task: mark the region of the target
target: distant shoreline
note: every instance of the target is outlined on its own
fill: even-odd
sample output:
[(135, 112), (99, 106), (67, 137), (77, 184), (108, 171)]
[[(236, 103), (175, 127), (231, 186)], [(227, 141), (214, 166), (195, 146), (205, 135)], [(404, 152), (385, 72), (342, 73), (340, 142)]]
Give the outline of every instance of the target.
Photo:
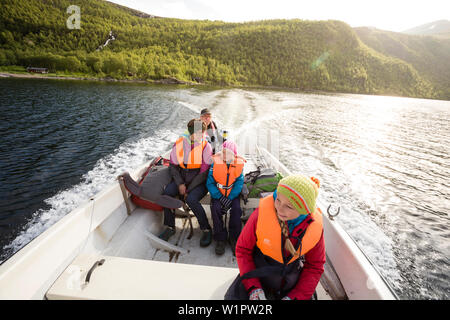
[(116, 82), (134, 83), (157, 84), (174, 84), (197, 85), (201, 85), (201, 83), (188, 82), (174, 78), (170, 78), (158, 80), (127, 79), (116, 79), (109, 77), (105, 78), (85, 77), (72, 76), (50, 75), (30, 73), (15, 73), (0, 71), (0, 78), (16, 78), (39, 79), (45, 79), (68, 80), (82, 80), (93, 81)]
[(252, 89), (274, 90), (291, 91), (313, 94), (355, 94), (377, 96), (381, 96), (405, 98), (424, 99), (447, 101), (450, 100), (443, 99), (419, 97), (405, 96), (390, 94), (358, 93), (356, 92), (344, 92), (326, 91), (310, 89), (306, 89), (287, 87), (251, 85), (238, 86), (236, 85), (228, 85), (224, 86), (218, 85), (190, 82), (185, 81), (174, 78), (169, 78), (157, 80), (127, 79), (115, 79), (110, 77), (104, 78), (98, 78), (70, 76), (34, 74), (26, 73), (15, 73), (0, 71), (0, 78), (17, 78), (32, 79), (81, 80), (89, 81), (110, 82), (132, 83), (151, 84), (185, 85), (202, 86), (207, 86), (225, 88)]
[(147, 81), (141, 80), (121, 80), (102, 78), (77, 77), (75, 76), (61, 76), (55, 75), (55, 76), (40, 74), (28, 73), (30, 74), (20, 73), (0, 72), (0, 77), (5, 78), (9, 77), (16, 78), (25, 78), (46, 79), (58, 79), (67, 80), (82, 80), (103, 81), (124, 81), (131, 82), (129, 81), (137, 82), (141, 82), (145, 83)]
[(15, 73), (0, 71), (0, 78), (16, 78), (39, 79), (73, 80), (99, 81), (104, 82), (115, 82), (132, 83), (155, 84), (167, 84), (190, 85), (198, 85), (215, 87), (226, 88), (253, 89), (279, 90), (294, 91), (300, 91), (305, 93), (328, 94), (357, 94), (350, 92), (336, 92), (316, 90), (311, 89), (307, 90), (296, 88), (287, 87), (251, 85), (245, 85), (241, 86), (235, 85), (219, 85), (190, 82), (185, 81), (174, 78), (169, 78), (157, 80), (128, 79), (116, 79), (108, 77), (106, 78), (97, 78), (70, 76), (64, 76), (29, 73)]

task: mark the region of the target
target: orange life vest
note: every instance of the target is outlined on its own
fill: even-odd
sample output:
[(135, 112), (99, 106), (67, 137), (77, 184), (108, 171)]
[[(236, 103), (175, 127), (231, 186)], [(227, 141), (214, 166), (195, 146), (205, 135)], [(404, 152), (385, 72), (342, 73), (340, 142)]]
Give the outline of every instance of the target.
[(243, 172), (244, 164), (246, 161), (245, 159), (239, 156), (235, 156), (233, 163), (228, 166), (226, 162), (223, 161), (221, 153), (212, 157), (214, 163), (213, 170), (213, 177), (217, 184), (217, 187), (224, 196), (228, 196), (229, 193), (235, 181), (241, 174)]
[[(257, 246), (263, 254), (283, 264), (281, 227), (278, 221), (274, 204), (273, 194), (259, 200), (259, 214), (256, 228)], [(322, 213), (320, 209), (316, 208), (315, 212), (310, 215), (314, 219), (307, 228), (302, 240), (302, 244), (297, 251), (298, 255), (296, 255), (287, 263), (289, 264), (295, 261), (299, 257), (305, 254), (317, 244), (321, 237), (323, 229), (322, 217)]]
[(184, 155), (183, 140), (185, 139), (182, 135), (176, 142), (176, 153), (177, 159), (179, 166), (185, 169), (199, 169), (202, 164), (202, 160), (203, 150), (208, 142), (202, 139), (201, 144), (199, 144), (190, 151), (188, 157), (188, 162), (186, 165), (184, 162)]

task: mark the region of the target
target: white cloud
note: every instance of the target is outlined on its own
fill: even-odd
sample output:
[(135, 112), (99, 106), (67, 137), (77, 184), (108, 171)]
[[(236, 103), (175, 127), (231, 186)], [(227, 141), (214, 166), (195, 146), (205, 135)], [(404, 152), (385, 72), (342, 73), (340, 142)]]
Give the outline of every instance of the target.
[(142, 11), (149, 14), (158, 16), (167, 17), (173, 17), (185, 19), (196, 19), (196, 13), (191, 10), (187, 5), (187, 1), (179, 0), (169, 0), (161, 1), (155, 0), (151, 1), (139, 0), (108, 0), (111, 2), (117, 3), (138, 10)]
[(196, 15), (187, 7), (184, 1), (166, 1), (161, 4), (161, 8), (159, 10), (162, 14), (160, 15), (187, 19), (195, 19)]
[(373, 26), (380, 29), (400, 31), (440, 19), (450, 19), (450, 2), (439, 0), (385, 0), (370, 1), (354, 0), (314, 0), (233, 0), (154, 0), (111, 0), (115, 2), (152, 14), (165, 17), (175, 17), (185, 19), (200, 19), (219, 20), (235, 22), (269, 19), (291, 19), (296, 18), (310, 20), (327, 20), (331, 19), (344, 21), (353, 27), (362, 26)]

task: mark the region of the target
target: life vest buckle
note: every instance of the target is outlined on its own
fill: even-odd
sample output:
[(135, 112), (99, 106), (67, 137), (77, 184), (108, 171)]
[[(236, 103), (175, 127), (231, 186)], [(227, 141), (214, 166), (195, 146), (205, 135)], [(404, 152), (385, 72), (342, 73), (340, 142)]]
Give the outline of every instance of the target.
[(234, 183), (229, 186), (228, 187), (223, 185), (219, 183), (216, 183), (216, 185), (219, 189), (223, 189), (227, 190), (232, 189), (232, 188), (234, 184)]

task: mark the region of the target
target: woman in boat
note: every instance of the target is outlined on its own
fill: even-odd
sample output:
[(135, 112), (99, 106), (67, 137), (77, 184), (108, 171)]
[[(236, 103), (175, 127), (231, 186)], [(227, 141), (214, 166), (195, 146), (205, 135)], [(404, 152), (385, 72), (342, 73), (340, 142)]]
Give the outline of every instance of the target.
[[(211, 145), (203, 138), (206, 128), (206, 124), (199, 119), (191, 119), (188, 124), (186, 132), (178, 138), (173, 147), (170, 156), (170, 161), (169, 170), (172, 176), (173, 181), (166, 186), (163, 194), (174, 197), (178, 195), (187, 203), (199, 222), (200, 227), (202, 231), (202, 236), (200, 240), (200, 245), (204, 247), (208, 246), (212, 240), (212, 231), (204, 209), (199, 201), (207, 194), (206, 181), (211, 161), (212, 152)], [(164, 224), (167, 228), (158, 236), (166, 242), (175, 232), (175, 216), (172, 210), (164, 208)]]
[(276, 190), (273, 194), (261, 199), (258, 207), (251, 215), (241, 233), (236, 246), (236, 256), (240, 274), (233, 283), (225, 295), (225, 299), (247, 299), (254, 300), (277, 299), (287, 300), (296, 299), (311, 299), (314, 293), (324, 269), (325, 257), (325, 247), (323, 235), (322, 215), (320, 209), (316, 208), (316, 201), (320, 182), (314, 178), (308, 178), (302, 175), (293, 175), (284, 178), (280, 181)]
[(200, 118), (206, 125), (207, 126), (206, 133), (205, 137), (207, 140), (211, 145), (212, 149), (212, 153), (215, 154), (217, 146), (218, 147), (223, 142), (223, 138), (219, 133), (216, 123), (212, 120), (212, 116), (211, 111), (207, 108), (203, 108), (205, 109), (202, 109), (200, 114)]
[[(244, 181), (243, 171), (245, 160), (241, 157), (237, 155), (237, 147), (235, 142), (227, 141), (223, 143), (221, 152), (213, 156), (213, 162), (210, 168), (207, 180), (207, 188), (211, 196), (211, 213), (214, 229), (213, 236), (216, 243), (215, 251), (217, 255), (224, 255), (227, 240), (228, 238), (233, 252), (235, 252), (235, 246), (242, 228), (241, 217), (242, 213), (239, 195), (242, 189)], [(224, 225), (222, 216), (227, 214), (230, 208), (229, 227), (229, 237), (225, 226)]]

